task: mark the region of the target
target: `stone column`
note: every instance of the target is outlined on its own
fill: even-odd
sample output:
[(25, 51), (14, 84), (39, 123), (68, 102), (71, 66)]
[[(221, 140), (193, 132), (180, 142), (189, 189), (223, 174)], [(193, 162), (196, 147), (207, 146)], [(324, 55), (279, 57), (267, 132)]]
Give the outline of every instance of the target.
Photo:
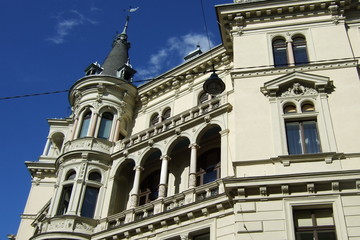
[(48, 137), (46, 143), (46, 144), (43, 151), (43, 155), (42, 153), (43, 156), (47, 156), (48, 154), (51, 142), (51, 141)]
[(76, 118), (74, 123), (73, 127), (72, 131), (73, 129), (72, 134), (70, 140), (74, 140), (77, 132), (78, 132), (77, 126), (78, 124), (78, 118)]
[(220, 178), (231, 176), (234, 174), (232, 170), (231, 172), (232, 167), (231, 160), (229, 163), (228, 158), (228, 139), (229, 129), (224, 129), (226, 130), (220, 131), (221, 140), (220, 159), (221, 172), (220, 173)]
[(90, 127), (89, 125), (88, 133), (87, 135), (91, 137), (94, 137), (97, 121), (99, 117), (97, 113), (93, 112), (91, 118)]
[(159, 198), (163, 198), (166, 197), (167, 184), (168, 168), (168, 163), (171, 159), (168, 155), (165, 155), (161, 156), (160, 160), (162, 160), (161, 170), (159, 188)]
[(189, 148), (191, 148), (190, 168), (189, 179), (189, 187), (192, 188), (196, 186), (196, 179), (197, 161), (197, 150), (199, 147), (200, 146), (195, 143), (189, 145)]
[(295, 60), (292, 46), (292, 42), (293, 42), (291, 38), (290, 38), (286, 40), (287, 48), (287, 54), (288, 62), (289, 66), (295, 66)]
[(137, 206), (137, 202), (139, 193), (140, 181), (141, 171), (144, 169), (140, 166), (136, 166), (134, 167), (135, 173), (135, 175), (133, 184), (133, 188), (130, 194), (130, 208), (133, 208)]
[(110, 141), (117, 141), (119, 140), (120, 128), (120, 118), (117, 118), (115, 128), (115, 132), (114, 130), (113, 135)]

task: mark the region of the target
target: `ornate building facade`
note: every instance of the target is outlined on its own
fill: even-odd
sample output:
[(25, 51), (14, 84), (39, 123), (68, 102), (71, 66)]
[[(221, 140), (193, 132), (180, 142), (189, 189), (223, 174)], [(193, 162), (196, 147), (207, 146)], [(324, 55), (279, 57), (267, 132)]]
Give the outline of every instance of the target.
[[(111, 240), (116, 239), (203, 240), (254, 239), (302, 239), (353, 240), (360, 239), (360, 110), (360, 80), (359, 76), (360, 36), (359, 0), (300, 0), (272, 1), (238, 0), (232, 3), (215, 6), (223, 43), (207, 52), (195, 51), (185, 62), (141, 86), (136, 87), (131, 81), (136, 72), (128, 62), (127, 24), (114, 42), (111, 51), (103, 64), (91, 64), (86, 70), (86, 75), (74, 84), (68, 94), (73, 113), (65, 119), (49, 119), (50, 130), (44, 151), (37, 162), (25, 162), (32, 176), (32, 186), (16, 238), (20, 240), (71, 239)], [(202, 86), (213, 70), (225, 82), (226, 90), (215, 96), (205, 93)]]

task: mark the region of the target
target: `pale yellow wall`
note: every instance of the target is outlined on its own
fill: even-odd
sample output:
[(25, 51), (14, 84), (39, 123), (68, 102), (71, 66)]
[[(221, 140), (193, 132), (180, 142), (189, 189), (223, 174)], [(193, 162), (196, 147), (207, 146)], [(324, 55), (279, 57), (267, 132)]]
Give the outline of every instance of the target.
[(266, 35), (265, 33), (261, 33), (257, 34), (246, 34), (234, 37), (234, 68), (238, 68), (249, 67), (259, 66), (270, 65), (268, 54), (268, 45)]
[[(31, 188), (25, 208), (23, 215), (32, 215), (34, 218), (39, 212), (51, 198), (53, 196), (54, 188), (54, 182), (50, 182), (46, 183), (42, 183), (38, 185), (33, 183)], [(21, 240), (30, 239), (34, 232), (34, 228), (30, 225), (35, 219), (22, 219), (18, 231), (17, 235), (17, 239)]]

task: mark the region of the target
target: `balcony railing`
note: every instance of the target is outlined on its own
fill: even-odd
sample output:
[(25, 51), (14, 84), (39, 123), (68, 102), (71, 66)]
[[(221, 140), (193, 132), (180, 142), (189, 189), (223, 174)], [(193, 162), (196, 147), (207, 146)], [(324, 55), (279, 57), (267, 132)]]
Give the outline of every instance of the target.
[(121, 141), (124, 144), (117, 144), (114, 149), (114, 151), (119, 151), (133, 146), (157, 136), (161, 135), (170, 130), (175, 130), (175, 132), (180, 131), (179, 127), (200, 119), (201, 116), (208, 114), (212, 114), (216, 112), (223, 113), (221, 110), (228, 111), (231, 109), (231, 105), (227, 101), (226, 94), (208, 101), (190, 109), (172, 117), (160, 123)]
[(82, 150), (88, 150), (102, 152), (107, 154), (111, 154), (113, 147), (113, 143), (106, 140), (97, 138), (89, 137), (84, 137), (86, 138), (81, 138), (66, 142), (64, 145), (63, 150), (64, 153), (71, 151)]
[(212, 198), (224, 193), (224, 188), (222, 180), (220, 179), (215, 181), (192, 189), (189, 189), (181, 193), (161, 199), (158, 199), (146, 204), (137, 207), (133, 209), (129, 209), (106, 218), (106, 228), (110, 229), (125, 225), (157, 215), (158, 215), (172, 211), (176, 211), (176, 209), (182, 207)]

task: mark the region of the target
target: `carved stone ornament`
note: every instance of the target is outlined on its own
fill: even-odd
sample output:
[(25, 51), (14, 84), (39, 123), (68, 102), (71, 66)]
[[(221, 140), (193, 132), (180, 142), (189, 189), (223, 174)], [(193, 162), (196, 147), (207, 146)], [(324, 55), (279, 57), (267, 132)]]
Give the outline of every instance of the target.
[(282, 97), (300, 96), (303, 95), (314, 95), (319, 93), (315, 90), (315, 89), (302, 86), (300, 83), (294, 83), (292, 87), (288, 88), (288, 90), (282, 93), (281, 96)]

